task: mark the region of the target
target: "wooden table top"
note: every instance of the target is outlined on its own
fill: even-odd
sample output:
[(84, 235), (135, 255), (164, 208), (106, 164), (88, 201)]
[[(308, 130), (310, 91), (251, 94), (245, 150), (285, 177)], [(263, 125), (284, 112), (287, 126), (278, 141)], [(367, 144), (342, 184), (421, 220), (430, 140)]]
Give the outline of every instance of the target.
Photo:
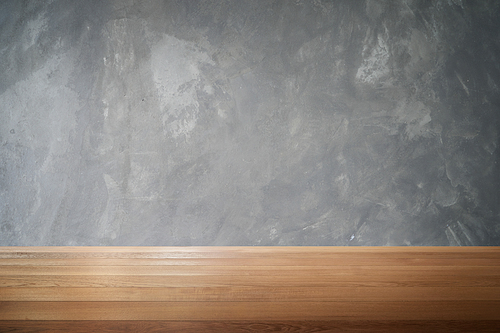
[(295, 332), (433, 332), (500, 332), (500, 247), (0, 247), (0, 331), (32, 332), (48, 331), (165, 332), (265, 332), (289, 330)]

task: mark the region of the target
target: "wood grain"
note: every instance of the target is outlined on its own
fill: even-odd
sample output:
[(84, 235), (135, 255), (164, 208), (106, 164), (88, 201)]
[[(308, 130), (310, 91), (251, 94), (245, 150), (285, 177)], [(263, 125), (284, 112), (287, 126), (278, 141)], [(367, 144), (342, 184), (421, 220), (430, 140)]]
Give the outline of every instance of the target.
[(296, 320), (376, 320), (381, 318), (387, 320), (498, 320), (500, 305), (500, 301), (426, 301), (422, 302), (400, 301), (368, 302), (319, 302), (315, 301), (291, 302), (250, 302), (234, 301), (232, 302), (0, 302), (0, 320), (158, 320), (185, 320), (189, 321), (202, 320), (273, 320), (277, 321)]
[(193, 302), (198, 301), (205, 302), (209, 301), (230, 302), (234, 300), (256, 302), (276, 302), (285, 301), (290, 302), (317, 301), (326, 302), (343, 301), (347, 302), (366, 301), (392, 301), (400, 299), (407, 301), (499, 301), (500, 287), (484, 287), (480, 288), (470, 287), (457, 288), (453, 287), (397, 287), (391, 288), (369, 287), (354, 288), (348, 287), (313, 287), (301, 286), (297, 287), (283, 286), (276, 286), (271, 289), (265, 286), (253, 287), (230, 286), (228, 287), (189, 287), (153, 288), (149, 287), (99, 288), (3, 288), (1, 292), (1, 301), (49, 301), (66, 302), (70, 301), (87, 302), (101, 302), (105, 301), (122, 302), (132, 301), (136, 302), (149, 301), (172, 302)]
[(394, 332), (415, 333), (431, 332), (448, 333), (497, 333), (500, 328), (500, 321), (445, 321), (441, 320), (433, 321), (378, 321), (288, 321), (284, 322), (272, 321), (151, 321), (0, 321), (0, 332), (15, 332), (19, 333), (48, 332), (56, 333), (65, 332), (81, 333), (88, 332), (113, 333), (118, 332), (133, 332), (138, 333), (151, 332), (174, 333), (182, 332), (191, 333), (234, 333), (274, 332), (316, 333), (320, 332), (339, 333), (349, 332), (364, 333), (390, 333)]
[(264, 258), (189, 258), (179, 259), (165, 258), (161, 259), (147, 258), (83, 258), (79, 257), (73, 258), (44, 258), (44, 260), (36, 259), (0, 259), (0, 266), (6, 266), (11, 265), (34, 266), (44, 265), (45, 266), (246, 266), (270, 267), (289, 266), (311, 267), (318, 266), (461, 266), (500, 266), (499, 258), (466, 258), (462, 259), (458, 258), (402, 258), (384, 258), (374, 257), (370, 258), (358, 257), (344, 257), (339, 254), (333, 254), (326, 259), (311, 256), (310, 258), (282, 258), (278, 257), (262, 259)]
[[(459, 332), (466, 331), (483, 332), (498, 331), (500, 319), (500, 248), (494, 247), (192, 247), (0, 247), (0, 331), (26, 332), (67, 331), (69, 323), (79, 323), (81, 331), (121, 331), (125, 329), (136, 332), (156, 331), (225, 332), (289, 331), (300, 332), (340, 331), (373, 332), (413, 332), (422, 331)], [(72, 331), (78, 332), (77, 326), (70, 326)]]
[(87, 287), (97, 288), (108, 287), (116, 288), (125, 287), (153, 287), (157, 288), (166, 287), (229, 287), (233, 286), (256, 287), (267, 287), (272, 288), (281, 286), (296, 287), (304, 286), (309, 287), (348, 287), (352, 288), (371, 287), (387, 288), (406, 287), (500, 287), (500, 277), (491, 275), (481, 276), (461, 276), (452, 272), (448, 274), (427, 277), (423, 274), (405, 274), (362, 276), (351, 275), (345, 276), (322, 276), (321, 278), (314, 276), (260, 276), (256, 277), (234, 276), (213, 276), (208, 275), (188, 276), (149, 276), (145, 275), (139, 276), (132, 275), (128, 276), (84, 275), (44, 275), (35, 275), (1, 276), (0, 281), (0, 287)]
[(420, 259), (433, 258), (456, 259), (498, 259), (498, 247), (324, 247), (316, 246), (310, 247), (306, 246), (274, 247), (246, 247), (242, 246), (214, 247), (97, 247), (55, 247), (1, 247), (0, 258), (12, 258), (16, 259), (27, 258), (41, 259), (60, 258), (128, 258), (132, 259), (147, 258), (157, 259), (162, 258), (180, 259), (185, 258), (247, 258), (266, 259), (279, 258), (304, 259), (319, 258), (328, 259), (337, 257), (354, 258), (416, 258)]
[(488, 266), (439, 266), (435, 267), (423, 266), (334, 266), (316, 266), (308, 267), (306, 271), (302, 266), (278, 266), (274, 267), (262, 266), (247, 267), (243, 266), (172, 266), (63, 266), (39, 266), (4, 266), (0, 272), (0, 276), (19, 275), (29, 276), (34, 275), (55, 275), (128, 276), (132, 275), (137, 276), (146, 275), (155, 276), (237, 276), (241, 277), (256, 276), (278, 277), (283, 276), (303, 276), (305, 281), (311, 276), (315, 278), (319, 275), (327, 277), (340, 276), (348, 277), (353, 276), (392, 276), (397, 275), (402, 277), (413, 276), (437, 277), (442, 276), (447, 276), (451, 273), (463, 276), (495, 276), (500, 267)]

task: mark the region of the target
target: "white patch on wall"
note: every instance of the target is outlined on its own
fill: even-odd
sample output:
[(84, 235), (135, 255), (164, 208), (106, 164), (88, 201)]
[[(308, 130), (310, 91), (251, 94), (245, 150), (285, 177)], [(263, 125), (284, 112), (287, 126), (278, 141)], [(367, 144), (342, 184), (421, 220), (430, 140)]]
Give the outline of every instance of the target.
[(107, 200), (106, 207), (98, 223), (98, 235), (112, 239), (115, 239), (119, 233), (120, 229), (120, 221), (117, 217), (117, 210), (119, 212), (121, 195), (120, 186), (110, 175), (104, 174), (103, 176), (106, 186), (108, 194)]
[(405, 130), (407, 138), (411, 140), (421, 137), (431, 137), (435, 134), (430, 125), (431, 120), (431, 110), (419, 101), (414, 101), (408, 102), (400, 102), (396, 109), (397, 122), (406, 124), (406, 128)]
[(27, 24), (22, 38), (24, 51), (25, 51), (35, 44), (41, 32), (47, 28), (47, 19), (45, 16), (45, 12), (40, 13), (36, 19), (29, 21)]
[(387, 36), (380, 34), (378, 34), (375, 41), (370, 42), (365, 40), (363, 51), (363, 60), (361, 65), (358, 69), (356, 76), (356, 80), (361, 83), (370, 84), (374, 84), (390, 74), (390, 69), (388, 65), (390, 56), (389, 49), (386, 40)]
[(0, 97), (0, 105), (5, 106), (6, 116), (0, 124), (0, 133), (7, 133), (12, 130), (16, 135), (7, 136), (8, 140), (14, 140), (22, 146), (29, 147), (34, 151), (39, 150), (48, 150), (43, 161), (41, 172), (53, 172), (53, 168), (57, 165), (57, 160), (61, 159), (71, 147), (70, 138), (74, 133), (76, 126), (75, 114), (80, 107), (77, 93), (66, 86), (69, 79), (68, 74), (73, 65), (72, 61), (66, 57), (53, 57), (47, 61), (45, 65), (27, 78), (18, 82), (4, 92)]
[(407, 43), (408, 53), (410, 56), (410, 60), (406, 67), (407, 73), (414, 77), (431, 70), (435, 70), (438, 57), (437, 47), (435, 38), (431, 38), (422, 32), (416, 29), (412, 31), (411, 37)]
[(335, 178), (335, 182), (336, 186), (337, 187), (339, 192), (342, 196), (343, 197), (347, 196), (349, 194), (350, 184), (350, 180), (348, 175), (344, 173), (341, 174), (341, 175)]
[[(11, 186), (14, 203), (16, 197), (21, 198), (20, 211), (13, 216), (20, 229), (30, 230), (23, 239), (32, 239), (31, 244), (42, 244), (49, 235), (51, 225), (58, 217), (58, 213), (68, 186), (69, 175), (60, 170), (67, 170), (74, 162), (72, 141), (75, 136), (77, 122), (76, 114), (81, 107), (78, 94), (67, 86), (70, 79), (71, 70), (74, 66), (72, 59), (64, 55), (49, 58), (45, 64), (24, 79), (17, 82), (0, 95), (0, 103), (4, 115), (0, 124), (1, 144), (17, 148), (11, 155), (16, 159), (16, 164), (9, 167), (16, 168), (19, 176), (11, 181), (20, 185), (29, 184), (29, 186)], [(20, 151), (32, 152), (35, 159), (24, 159)], [(8, 201), (0, 202), (0, 211), (4, 210)]]
[(152, 48), (151, 59), (151, 70), (153, 75), (153, 79), (163, 114), (162, 118), (164, 133), (174, 138), (185, 137), (187, 140), (196, 126), (199, 115), (199, 104), (197, 98), (197, 89), (205, 86), (202, 81), (202, 76), (200, 69), (200, 64), (214, 64), (208, 55), (200, 50), (194, 43), (180, 40), (172, 36), (165, 35), (163, 39)]

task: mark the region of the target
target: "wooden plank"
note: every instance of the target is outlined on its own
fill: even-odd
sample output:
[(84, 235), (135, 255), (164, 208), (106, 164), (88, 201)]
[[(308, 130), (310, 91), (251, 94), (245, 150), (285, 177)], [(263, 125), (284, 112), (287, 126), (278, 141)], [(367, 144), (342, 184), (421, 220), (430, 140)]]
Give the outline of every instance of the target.
[(499, 320), (500, 301), (437, 301), (415, 302), (402, 302), (0, 302), (0, 320), (218, 320), (372, 320)]
[(281, 286), (298, 287), (302, 286), (311, 287), (379, 287), (383, 288), (402, 287), (500, 287), (500, 276), (466, 276), (454, 275), (416, 276), (411, 274), (391, 275), (379, 275), (369, 277), (352, 275), (346, 276), (326, 276), (319, 278), (312, 276), (263, 276), (255, 277), (233, 276), (158, 276), (152, 275), (135, 276), (131, 275), (117, 276), (99, 275), (95, 276), (89, 275), (68, 275), (64, 276), (52, 275), (38, 276), (34, 275), (4, 276), (0, 279), (0, 287), (129, 287), (212, 287), (245, 286), (249, 287), (264, 286), (270, 287)]
[(178, 333), (178, 332), (195, 333), (203, 332), (208, 333), (223, 333), (284, 332), (308, 333), (317, 332), (325, 332), (336, 333), (345, 332), (368, 333), (420, 333), (424, 332), (459, 333), (497, 333), (500, 329), (500, 321), (409, 321), (379, 321), (257, 321), (227, 321), (223, 322), (201, 321), (73, 321), (0, 321), (0, 331), (21, 333), (42, 332), (62, 333), (71, 332), (75, 333), (98, 332), (106, 333), (123, 332), (134, 332), (138, 333), (151, 332)]
[(233, 247), (3, 247), (0, 253), (0, 258), (7, 259), (11, 258), (15, 259), (28, 258), (41, 259), (74, 258), (129, 258), (133, 259), (146, 258), (169, 258), (174, 259), (191, 258), (195, 259), (208, 258), (249, 258), (264, 259), (268, 258), (291, 259), (298, 259), (329, 258), (333, 256), (338, 256), (348, 258), (396, 258), (475, 259), (498, 259), (499, 250), (495, 247), (467, 247), (463, 248), (457, 247), (452, 248), (446, 247), (240, 247)]
[(308, 333), (321, 332), (339, 333), (344, 332), (369, 333), (420, 333), (424, 332), (457, 333), (496, 333), (500, 331), (500, 321), (445, 321), (441, 320), (433, 321), (385, 321), (378, 320), (374, 321), (249, 321), (226, 321), (222, 322), (206, 321), (0, 321), (0, 331), (21, 333), (42, 332), (63, 333), (70, 332), (77, 333), (98, 332), (102, 333), (127, 332), (134, 332), (138, 333), (151, 332), (176, 333), (180, 332), (191, 333), (221, 333), (284, 332)]
[[(0, 332), (6, 323), (20, 323), (27, 319), (62, 322), (57, 320), (161, 321), (161, 323), (202, 322), (207, 325), (196, 330), (201, 331), (231, 322), (236, 324), (225, 328), (239, 330), (256, 328), (243, 324), (260, 322), (270, 326), (256, 326), (262, 330), (270, 328), (292, 328), (290, 320), (299, 320), (303, 323), (321, 320), (350, 320), (344, 323), (378, 322), (382, 320), (411, 323), (424, 323), (465, 320), (470, 323), (485, 320), (495, 323), (500, 317), (500, 247), (450, 248), (404, 248), (256, 247), (92, 247), (78, 248), (57, 247), (41, 248), (0, 248), (0, 303)], [(296, 329), (315, 330), (310, 326), (300, 326)], [(17, 326), (13, 329), (29, 329), (29, 326)], [(479, 332), (476, 326), (472, 331)]]
[(458, 301), (500, 301), (500, 287), (486, 287), (482, 288), (466, 287), (461, 288), (451, 287), (397, 287), (393, 288), (365, 287), (354, 288), (346, 287), (283, 287), (244, 287), (232, 286), (230, 287), (195, 287), (173, 288), (139, 288), (135, 287), (123, 288), (0, 288), (0, 300), (5, 301), (42, 301), (63, 302), (67, 301), (86, 302), (118, 301), (123, 302), (159, 301), (164, 302), (205, 302), (209, 301), (230, 302), (234, 301), (275, 302), (292, 301), (296, 302), (309, 301), (348, 301), (352, 302), (367, 301)]
[(42, 265), (49, 266), (248, 266), (270, 266), (274, 267), (281, 266), (357, 266), (500, 266), (500, 261), (498, 257), (486, 259), (482, 258), (467, 259), (457, 258), (369, 258), (358, 257), (353, 259), (339, 255), (332, 255), (326, 260), (322, 258), (264, 258), (227, 258), (171, 259), (139, 258), (133, 259), (115, 258), (111, 259), (107, 258), (72, 258), (54, 259), (50, 258), (36, 259), (0, 259), (0, 266), (38, 266)]
[(440, 266), (436, 267), (428, 266), (316, 266), (308, 267), (306, 271), (302, 266), (278, 266), (274, 267), (264, 266), (174, 266), (51, 266), (38, 265), (40, 266), (0, 266), (0, 277), (14, 275), (38, 275), (90, 275), (94, 276), (107, 275), (117, 276), (122, 275), (196, 276), (236, 276), (240, 277), (251, 276), (281, 276), (292, 275), (318, 278), (318, 276), (395, 276), (393, 278), (411, 276), (424, 276), (430, 278), (437, 276), (498, 276), (500, 267), (492, 266)]

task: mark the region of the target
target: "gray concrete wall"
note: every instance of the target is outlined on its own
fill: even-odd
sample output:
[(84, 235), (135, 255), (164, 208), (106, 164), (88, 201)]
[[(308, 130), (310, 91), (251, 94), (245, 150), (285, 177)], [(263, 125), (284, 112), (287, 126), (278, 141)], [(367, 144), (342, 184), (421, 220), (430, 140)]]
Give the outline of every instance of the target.
[(0, 245), (500, 245), (498, 139), (500, 94), (500, 4), (496, 1), (321, 1), (317, 0), (275, 1), (11, 1), (0, 2)]

